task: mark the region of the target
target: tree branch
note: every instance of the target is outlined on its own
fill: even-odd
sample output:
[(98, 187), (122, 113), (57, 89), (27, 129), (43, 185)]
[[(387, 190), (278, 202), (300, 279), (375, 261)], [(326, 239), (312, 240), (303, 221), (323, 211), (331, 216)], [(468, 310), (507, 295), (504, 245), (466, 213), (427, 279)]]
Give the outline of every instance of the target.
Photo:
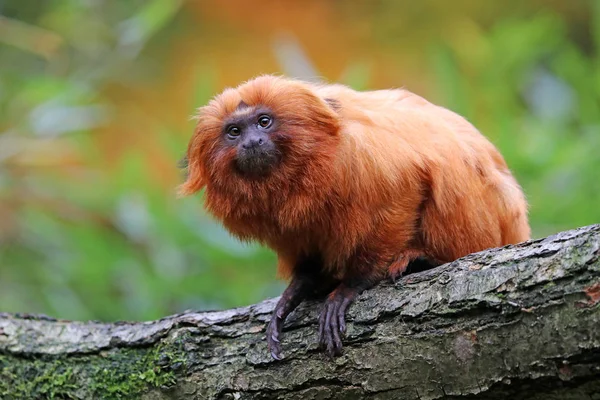
[(317, 350), (316, 324), (320, 303), (303, 304), (287, 320), (283, 341), (284, 361), (276, 362), (271, 359), (263, 336), (276, 298), (247, 307), (217, 312), (185, 313), (146, 323), (69, 322), (38, 316), (0, 314), (0, 399), (42, 398), (229, 399), (429, 399), (452, 398), (486, 399), (523, 398), (600, 398), (600, 224), (513, 246), (480, 252), (434, 269), (407, 276), (395, 284), (386, 282), (362, 294), (349, 310), (344, 355), (333, 360)]

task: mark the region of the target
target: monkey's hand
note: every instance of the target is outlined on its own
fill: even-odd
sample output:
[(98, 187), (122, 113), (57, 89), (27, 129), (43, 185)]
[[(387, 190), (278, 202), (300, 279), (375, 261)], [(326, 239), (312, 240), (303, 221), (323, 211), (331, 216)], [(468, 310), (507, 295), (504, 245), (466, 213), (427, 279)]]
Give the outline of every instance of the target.
[(281, 349), (281, 344), (280, 342), (282, 334), (282, 329), (285, 319), (282, 313), (283, 307), (276, 307), (276, 308), (272, 315), (271, 320), (268, 326), (266, 331), (268, 348), (271, 355), (275, 360), (282, 360)]
[(283, 293), (274, 310), (269, 324), (266, 330), (267, 340), (268, 347), (272, 357), (276, 360), (282, 360), (281, 347), (282, 329), (286, 318), (301, 302), (306, 297), (307, 287), (307, 280), (301, 277), (295, 277)]
[(348, 307), (354, 299), (365, 287), (358, 285), (351, 286), (346, 283), (341, 283), (336, 289), (327, 296), (319, 320), (319, 338), (320, 346), (325, 349), (331, 357), (341, 355), (342, 351), (342, 345), (341, 336), (345, 333), (346, 329), (345, 314)]

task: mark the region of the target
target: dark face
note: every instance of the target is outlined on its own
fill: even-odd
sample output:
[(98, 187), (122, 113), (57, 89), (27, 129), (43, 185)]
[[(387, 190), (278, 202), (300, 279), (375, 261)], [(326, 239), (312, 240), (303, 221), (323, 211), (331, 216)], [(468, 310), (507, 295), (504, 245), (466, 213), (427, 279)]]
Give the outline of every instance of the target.
[(224, 128), (224, 134), (227, 144), (236, 148), (236, 167), (240, 173), (249, 176), (265, 176), (279, 162), (279, 153), (271, 137), (277, 126), (277, 122), (269, 109), (253, 108), (251, 109), (242, 109), (234, 114), (230, 121), (228, 121)]

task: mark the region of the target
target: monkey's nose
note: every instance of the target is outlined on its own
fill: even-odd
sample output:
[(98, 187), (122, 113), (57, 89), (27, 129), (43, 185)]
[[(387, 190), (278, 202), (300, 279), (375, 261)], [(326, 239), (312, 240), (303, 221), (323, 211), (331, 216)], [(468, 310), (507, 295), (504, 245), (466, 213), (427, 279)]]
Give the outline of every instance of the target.
[(244, 149), (250, 149), (256, 147), (261, 146), (264, 142), (263, 138), (257, 137), (249, 137), (242, 145)]

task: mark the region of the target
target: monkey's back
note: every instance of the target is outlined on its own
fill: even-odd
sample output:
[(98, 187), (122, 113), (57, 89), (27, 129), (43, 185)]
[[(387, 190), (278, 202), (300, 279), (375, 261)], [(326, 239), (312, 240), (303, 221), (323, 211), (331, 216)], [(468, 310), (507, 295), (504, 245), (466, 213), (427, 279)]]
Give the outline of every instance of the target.
[[(370, 206), (379, 231), (377, 240), (393, 243), (405, 243), (407, 237), (412, 235), (411, 246), (421, 247), (433, 257), (441, 261), (449, 261), (482, 249), (520, 242), (530, 238), (530, 230), (527, 219), (527, 206), (523, 193), (497, 149), (468, 121), (454, 112), (435, 105), (416, 95), (405, 90), (384, 90), (368, 92), (357, 92), (340, 85), (318, 87), (321, 96), (332, 100), (344, 122), (342, 130), (341, 168), (351, 172), (341, 172), (340, 187), (363, 203), (365, 211)], [(377, 192), (379, 196), (363, 194)], [(406, 217), (413, 212), (414, 218)]]

